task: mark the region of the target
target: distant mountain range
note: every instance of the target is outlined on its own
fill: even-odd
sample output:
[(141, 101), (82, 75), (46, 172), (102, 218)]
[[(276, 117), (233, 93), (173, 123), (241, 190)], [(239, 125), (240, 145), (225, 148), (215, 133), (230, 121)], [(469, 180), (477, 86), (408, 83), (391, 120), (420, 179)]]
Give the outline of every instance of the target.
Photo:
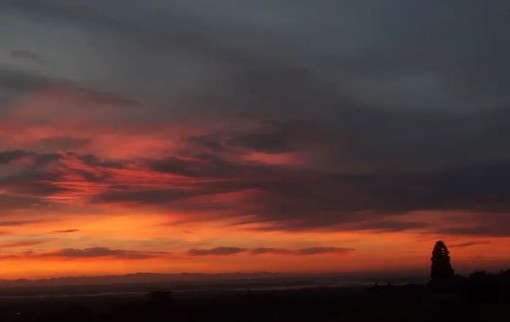
[(263, 273), (248, 274), (244, 273), (220, 274), (188, 273), (169, 274), (147, 273), (133, 273), (135, 274), (119, 275), (91, 276), (61, 277), (40, 279), (33, 279), (0, 280), (0, 287), (22, 287), (26, 286), (30, 287), (41, 286), (59, 286), (82, 285), (126, 284), (170, 283), (174, 282), (178, 283), (183, 282), (206, 282), (235, 280), (244, 279), (275, 278), (287, 276), (292, 276), (289, 274)]
[(319, 274), (279, 273), (263, 272), (258, 273), (224, 273), (216, 274), (194, 273), (161, 274), (155, 273), (139, 273), (123, 275), (92, 276), (62, 277), (29, 280), (31, 279), (0, 280), (0, 288), (29, 287), (48, 287), (89, 285), (113, 285), (142, 284), (173, 284), (204, 283), (208, 284), (215, 283), (221, 283), (226, 284), (247, 282), (251, 283), (259, 281), (273, 282), (287, 280), (331, 281), (396, 281), (423, 280), (424, 277), (416, 274), (407, 274), (403, 275), (395, 274), (386, 274), (382, 278), (382, 274), (366, 273), (341, 273)]

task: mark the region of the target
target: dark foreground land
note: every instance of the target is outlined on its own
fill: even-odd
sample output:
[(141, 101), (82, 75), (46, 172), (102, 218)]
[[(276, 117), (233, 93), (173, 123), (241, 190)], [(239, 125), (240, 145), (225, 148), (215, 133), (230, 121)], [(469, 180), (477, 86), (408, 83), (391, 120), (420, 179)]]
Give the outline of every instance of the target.
[(3, 296), (0, 300), (0, 322), (21, 321), (25, 322), (46, 321), (58, 322), (131, 321), (149, 322), (154, 321), (237, 321), (294, 321), (298, 322), (345, 321), (495, 321), (510, 322), (510, 298), (507, 286), (483, 283), (475, 287), (466, 288), (461, 291), (420, 285), (357, 287), (311, 287), (300, 289), (260, 290), (205, 290), (189, 292), (179, 291), (171, 293), (165, 291), (153, 292), (149, 294), (80, 295), (64, 296)]

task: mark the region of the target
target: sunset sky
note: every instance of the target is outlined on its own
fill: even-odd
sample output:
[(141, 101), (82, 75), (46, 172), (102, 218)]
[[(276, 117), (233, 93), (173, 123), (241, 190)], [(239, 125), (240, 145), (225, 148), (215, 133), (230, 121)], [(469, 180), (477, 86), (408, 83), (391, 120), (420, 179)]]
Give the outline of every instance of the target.
[(315, 1), (287, 0), (0, 0), (0, 279), (161, 272), (415, 272), (427, 275), (434, 241), (444, 239), (450, 250), (456, 271), (510, 269), (510, 26), (508, 1), (319, 0)]

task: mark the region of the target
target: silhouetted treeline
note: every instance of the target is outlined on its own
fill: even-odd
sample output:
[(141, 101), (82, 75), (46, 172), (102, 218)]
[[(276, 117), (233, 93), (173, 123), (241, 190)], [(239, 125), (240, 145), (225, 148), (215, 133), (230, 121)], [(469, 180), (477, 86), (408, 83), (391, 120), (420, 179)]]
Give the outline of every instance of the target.
[(442, 321), (446, 319), (453, 321), (509, 321), (510, 311), (510, 269), (497, 274), (478, 271), (466, 277), (454, 275), (447, 278), (420, 285), (414, 284), (397, 286), (388, 284), (374, 286), (367, 289), (359, 287), (315, 288), (291, 290), (254, 290), (224, 291), (218, 290), (202, 293), (176, 293), (166, 290), (153, 291), (145, 295), (81, 296), (46, 298), (38, 298), (0, 299), (0, 321), (11, 322), (132, 322), (136, 321), (145, 322), (198, 322), (202, 321), (243, 322), (262, 321), (266, 322), (287, 321), (297, 322), (346, 321)]

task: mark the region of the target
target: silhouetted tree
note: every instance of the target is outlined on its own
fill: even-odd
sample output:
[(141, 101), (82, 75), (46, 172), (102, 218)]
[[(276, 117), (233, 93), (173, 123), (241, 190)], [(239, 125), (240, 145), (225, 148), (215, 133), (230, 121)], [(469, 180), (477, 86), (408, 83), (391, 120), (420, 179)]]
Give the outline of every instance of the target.
[(444, 242), (440, 240), (436, 242), (433, 250), (431, 259), (432, 263), (431, 268), (431, 278), (434, 279), (441, 278), (450, 277), (454, 275), (454, 271), (451, 265), (450, 260), (449, 252)]

